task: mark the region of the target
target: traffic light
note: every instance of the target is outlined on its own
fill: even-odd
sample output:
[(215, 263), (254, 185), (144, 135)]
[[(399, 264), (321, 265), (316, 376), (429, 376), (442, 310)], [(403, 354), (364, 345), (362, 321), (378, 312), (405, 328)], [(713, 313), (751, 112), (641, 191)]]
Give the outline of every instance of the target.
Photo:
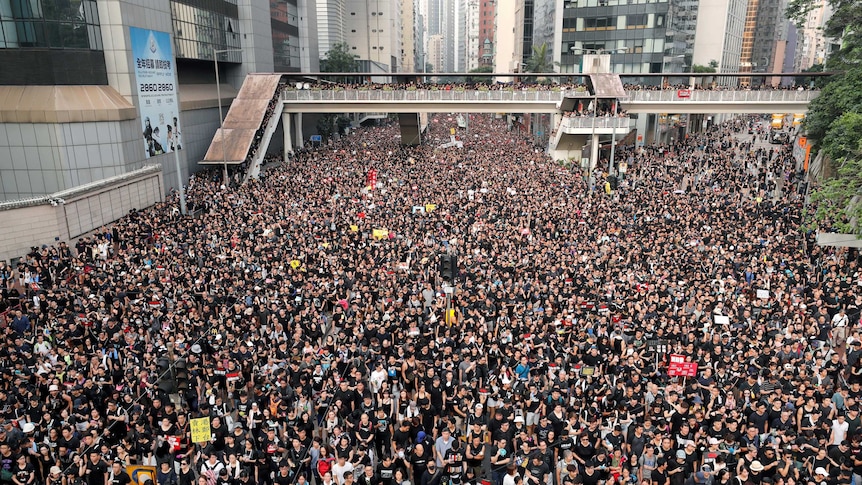
[(458, 272), (457, 254), (445, 254), (441, 256), (440, 269), (441, 277), (445, 280), (451, 282), (456, 279)]

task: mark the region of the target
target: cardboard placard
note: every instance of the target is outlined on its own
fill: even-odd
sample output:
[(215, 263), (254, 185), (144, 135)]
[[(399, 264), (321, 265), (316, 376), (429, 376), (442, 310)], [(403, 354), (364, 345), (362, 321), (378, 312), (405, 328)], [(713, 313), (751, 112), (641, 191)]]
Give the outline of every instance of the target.
[(195, 443), (203, 443), (211, 440), (212, 437), (209, 417), (203, 417), (201, 418), (190, 419), (191, 440)]

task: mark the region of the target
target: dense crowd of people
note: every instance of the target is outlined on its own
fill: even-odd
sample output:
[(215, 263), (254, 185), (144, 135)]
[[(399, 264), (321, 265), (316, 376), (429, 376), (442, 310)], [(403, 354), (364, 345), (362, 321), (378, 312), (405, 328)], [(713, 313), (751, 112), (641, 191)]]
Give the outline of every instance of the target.
[[(157, 485), (362, 485), (833, 484), (862, 483), (862, 352), (858, 252), (816, 246), (811, 235), (800, 230), (803, 202), (793, 187), (794, 166), (788, 149), (754, 145), (743, 122), (728, 123), (669, 145), (620, 148), (615, 155), (628, 166), (605, 192), (587, 181), (604, 179), (605, 160), (590, 174), (556, 163), (493, 117), (474, 116), (462, 149), (434, 149), (452, 125), (442, 115), (431, 119), (428, 145), (400, 147), (397, 125), (363, 129), (263, 173), (261, 179), (235, 188), (221, 183), (218, 170), (192, 177), (186, 197), (203, 212), (197, 217), (179, 217), (173, 200), (132, 214), (74, 243), (35, 248), (13, 266), (0, 266), (4, 344), (0, 352), (0, 485), (127, 485), (129, 464), (157, 466)], [(697, 365), (694, 378), (670, 375), (670, 353)], [(189, 420), (210, 417), (209, 440), (192, 443)]]
[[(562, 76), (560, 81), (550, 78), (544, 78), (539, 81), (523, 79), (511, 82), (500, 82), (484, 81), (479, 78), (465, 82), (446, 82), (445, 79), (439, 82), (407, 82), (399, 84), (366, 82), (337, 82), (331, 81), (311, 82), (291, 82), (284, 85), (282, 89), (291, 90), (349, 90), (374, 91), (397, 90), (395, 89), (446, 91), (457, 90), (492, 90), (503, 91), (508, 90), (571, 91), (586, 91), (589, 87), (582, 82), (571, 82), (572, 76)], [(625, 90), (676, 90), (683, 89), (706, 90), (805, 90), (810, 88), (793, 84), (754, 83), (744, 86), (732, 86), (715, 82), (688, 84), (678, 84), (679, 76), (664, 78), (658, 76), (646, 79), (640, 83), (624, 83)]]

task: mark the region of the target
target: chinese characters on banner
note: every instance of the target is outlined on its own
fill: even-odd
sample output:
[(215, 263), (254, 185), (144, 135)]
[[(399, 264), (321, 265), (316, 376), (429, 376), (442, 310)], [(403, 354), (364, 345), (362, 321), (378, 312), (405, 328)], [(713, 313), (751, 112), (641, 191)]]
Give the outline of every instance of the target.
[(201, 443), (209, 441), (212, 439), (211, 432), (210, 421), (209, 417), (190, 419), (191, 439), (193, 443)]
[(668, 369), (668, 375), (672, 376), (695, 377), (697, 374), (697, 362), (685, 362), (685, 356), (677, 354), (671, 354)]
[(137, 87), (138, 100), (142, 123), (142, 137), (147, 158), (182, 149), (179, 124), (179, 111), (175, 72), (175, 65), (169, 33), (130, 27), (130, 36)]

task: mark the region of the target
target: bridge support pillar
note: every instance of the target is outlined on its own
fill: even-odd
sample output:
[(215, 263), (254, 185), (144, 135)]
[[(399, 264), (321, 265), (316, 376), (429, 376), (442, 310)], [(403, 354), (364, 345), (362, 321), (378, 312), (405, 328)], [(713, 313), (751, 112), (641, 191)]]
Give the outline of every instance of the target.
[(598, 165), (599, 147), (599, 135), (594, 133), (591, 137), (590, 148), (591, 146), (590, 162), (590, 168), (589, 172), (593, 173)]
[(294, 121), (295, 137), (294, 141), (295, 145), (294, 144), (295, 148), (299, 149), (303, 148), (304, 144), (303, 132), (302, 125), (302, 113), (296, 113)]
[(284, 160), (287, 160), (289, 154), (293, 153), (292, 126), (291, 119), (292, 113), (282, 112), (282, 118), (284, 141)]
[(421, 144), (421, 137), (422, 129), (420, 115), (416, 113), (398, 113), (401, 136), (401, 144), (405, 146), (416, 146)]

